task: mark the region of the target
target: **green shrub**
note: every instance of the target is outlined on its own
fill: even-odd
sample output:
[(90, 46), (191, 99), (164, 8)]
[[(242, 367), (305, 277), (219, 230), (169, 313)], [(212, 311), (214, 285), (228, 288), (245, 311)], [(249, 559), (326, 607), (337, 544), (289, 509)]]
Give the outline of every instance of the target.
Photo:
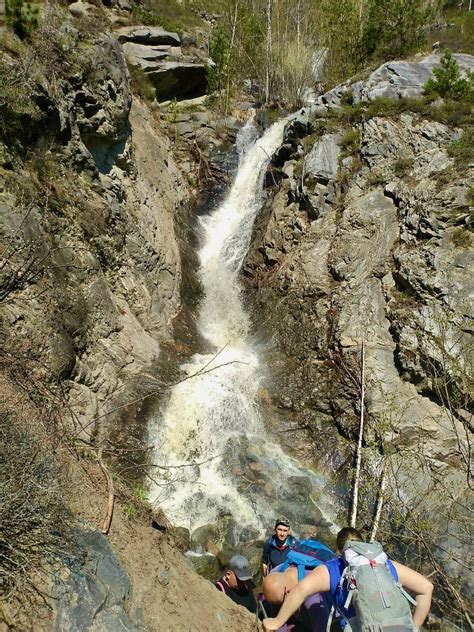
[(466, 227), (457, 227), (453, 232), (451, 236), (451, 240), (454, 245), (460, 248), (469, 248), (471, 244), (471, 234)]
[(144, 100), (149, 102), (153, 102), (156, 96), (156, 92), (154, 87), (145, 71), (138, 66), (130, 65), (129, 69), (131, 80), (132, 92), (139, 96)]
[(474, 11), (468, 11), (467, 3), (464, 3), (464, 10), (460, 10), (460, 4), (459, 0), (454, 0), (453, 5), (445, 13), (446, 27), (439, 29), (434, 29), (429, 33), (429, 42), (432, 46), (436, 41), (442, 50), (448, 48), (455, 53), (460, 52), (468, 54), (474, 54)]
[(369, 173), (367, 180), (367, 184), (372, 187), (376, 187), (385, 184), (386, 179), (381, 170), (376, 168)]
[(31, 61), (23, 50), (17, 59), (6, 55), (0, 55), (0, 137), (8, 141), (10, 139), (14, 141), (28, 133), (26, 119), (30, 119), (34, 122), (42, 119), (40, 110), (34, 101), (36, 86), (34, 79), (31, 73)]
[(400, 178), (404, 177), (411, 169), (413, 166), (414, 162), (413, 158), (409, 157), (401, 157), (395, 161), (394, 166), (393, 165), (395, 175)]
[(129, 504), (125, 504), (123, 507), (123, 511), (127, 518), (131, 520), (135, 519), (137, 517), (138, 513), (137, 509), (133, 506)]
[(445, 100), (441, 105), (431, 107), (428, 116), (426, 117), (444, 124), (456, 127), (464, 127), (474, 125), (474, 113), (472, 105), (469, 101), (465, 101)]
[(5, 14), (6, 24), (12, 28), (19, 38), (23, 40), (31, 35), (38, 25), (39, 11), (38, 7), (22, 0), (5, 0)]
[(459, 139), (453, 142), (448, 148), (448, 154), (455, 159), (456, 162), (461, 166), (466, 166), (474, 161), (474, 128), (471, 127), (463, 131)]
[(148, 497), (148, 493), (141, 485), (137, 485), (134, 490), (134, 496), (139, 500), (144, 502), (147, 501)]
[(472, 99), (474, 88), (474, 74), (468, 70), (465, 77), (462, 74), (458, 63), (448, 49), (443, 55), (440, 61), (441, 67), (437, 67), (433, 69), (434, 78), (430, 78), (423, 87), (426, 95), (437, 95), (443, 98), (448, 98), (456, 101)]
[(340, 142), (341, 147), (343, 156), (344, 157), (358, 153), (360, 146), (360, 130), (352, 128), (345, 133)]
[(360, 45), (360, 52), (362, 60), (369, 58), (384, 60), (403, 57), (412, 52), (420, 49), (421, 45), (427, 40), (427, 27), (433, 16), (433, 12), (429, 4), (422, 0), (371, 0), (367, 3), (368, 7), (366, 20), (363, 30)]
[(234, 60), (227, 31), (221, 24), (213, 31), (209, 44), (209, 55), (215, 65), (207, 67), (207, 74), (209, 90), (217, 95), (217, 104), (221, 110), (226, 111), (228, 107), (230, 95), (233, 87)]

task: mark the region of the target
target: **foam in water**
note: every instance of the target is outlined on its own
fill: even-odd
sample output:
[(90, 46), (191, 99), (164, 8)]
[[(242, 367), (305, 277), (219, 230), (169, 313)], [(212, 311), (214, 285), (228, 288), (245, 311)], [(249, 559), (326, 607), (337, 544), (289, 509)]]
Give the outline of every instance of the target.
[(168, 479), (153, 485), (150, 491), (150, 500), (159, 503), (173, 523), (193, 529), (202, 524), (214, 522), (222, 509), (230, 511), (238, 524), (256, 527), (261, 532), (271, 510), (266, 500), (252, 491), (246, 494), (229, 465), (236, 453), (245, 452), (247, 445), (259, 446), (260, 460), (266, 461), (267, 471), (273, 471), (275, 477), (300, 476), (304, 474), (294, 461), (285, 455), (279, 446), (269, 443), (256, 402), (263, 371), (249, 337), (250, 322), (242, 301), (238, 273), (249, 247), (254, 220), (262, 204), (264, 174), (273, 154), (281, 144), (287, 118), (272, 125), (259, 140), (251, 121), (244, 127), (237, 140), (240, 162), (235, 181), (227, 197), (212, 215), (201, 218), (202, 247), (199, 253), (201, 282), (204, 296), (200, 306), (198, 323), (201, 334), (215, 351), (208, 355), (196, 354), (181, 369), (188, 378), (173, 388), (163, 416), (152, 424), (150, 432), (155, 449), (155, 463), (180, 467), (170, 468)]

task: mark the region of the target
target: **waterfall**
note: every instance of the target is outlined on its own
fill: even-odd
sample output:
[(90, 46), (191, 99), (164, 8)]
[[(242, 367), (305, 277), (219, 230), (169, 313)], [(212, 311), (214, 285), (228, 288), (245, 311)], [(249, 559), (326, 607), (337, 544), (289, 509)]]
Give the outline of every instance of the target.
[(272, 125), (259, 139), (252, 122), (247, 123), (237, 138), (240, 161), (235, 180), (226, 198), (211, 215), (200, 218), (201, 225), (200, 276), (203, 292), (198, 318), (199, 331), (209, 345), (209, 354), (196, 354), (180, 369), (188, 378), (173, 388), (162, 415), (152, 424), (150, 432), (155, 449), (154, 462), (173, 467), (150, 489), (150, 499), (161, 506), (173, 523), (193, 529), (203, 524), (214, 522), (222, 509), (230, 512), (238, 525), (254, 527), (261, 533), (274, 510), (260, 488), (256, 490), (246, 483), (238, 460), (249, 451), (258, 455), (259, 466), (264, 468), (269, 481), (285, 477), (308, 475), (274, 443), (267, 436), (257, 405), (258, 391), (264, 371), (251, 339), (249, 317), (244, 308), (238, 276), (242, 262), (249, 248), (254, 220), (263, 203), (263, 180), (271, 157), (281, 144), (287, 118)]

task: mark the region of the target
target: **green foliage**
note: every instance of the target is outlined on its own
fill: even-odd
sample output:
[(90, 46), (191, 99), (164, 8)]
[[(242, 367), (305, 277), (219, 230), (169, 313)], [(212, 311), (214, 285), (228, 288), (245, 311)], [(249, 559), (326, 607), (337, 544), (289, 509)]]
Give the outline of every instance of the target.
[(137, 485), (134, 490), (134, 496), (139, 500), (144, 502), (147, 501), (148, 497), (148, 493), (141, 485)]
[(213, 30), (209, 44), (209, 55), (215, 66), (208, 66), (207, 71), (207, 78), (210, 91), (216, 93), (217, 100), (217, 104), (220, 110), (227, 111), (229, 105), (229, 101), (233, 86), (234, 68), (234, 59), (230, 44), (228, 32), (221, 23)]
[(367, 184), (372, 187), (376, 187), (385, 184), (386, 180), (385, 177), (380, 169), (375, 168), (371, 170), (367, 178)]
[(148, 76), (143, 69), (138, 66), (133, 65), (129, 65), (129, 69), (131, 80), (132, 91), (146, 101), (153, 102), (156, 95), (155, 89)]
[(364, 26), (360, 44), (360, 54), (362, 60), (367, 59), (385, 60), (404, 56), (419, 49), (426, 40), (427, 27), (433, 16), (432, 8), (422, 0), (371, 0), (368, 4), (366, 21)]
[(358, 153), (360, 146), (360, 130), (351, 128), (345, 133), (340, 142), (341, 147), (342, 151), (344, 157)]
[(0, 137), (7, 140), (17, 138), (25, 134), (25, 117), (37, 122), (41, 117), (41, 112), (33, 99), (36, 89), (36, 84), (30, 68), (31, 61), (24, 48), (21, 46), (16, 57), (4, 54), (0, 56)]
[(23, 40), (29, 37), (38, 26), (39, 12), (38, 7), (22, 0), (5, 0), (5, 14), (6, 24), (11, 27), (19, 38)]
[(328, 113), (330, 119), (348, 122), (353, 125), (377, 117), (397, 117), (404, 112), (418, 113), (427, 119), (437, 121), (448, 125), (460, 127), (472, 126), (474, 122), (474, 113), (470, 101), (455, 101), (447, 98), (441, 105), (432, 103), (432, 98), (426, 97), (420, 99), (412, 98), (392, 99), (381, 97), (369, 102), (358, 102), (352, 106), (346, 105), (339, 110), (335, 110)]
[(221, 90), (225, 88), (230, 78), (230, 74), (232, 71), (232, 64), (229, 37), (225, 28), (221, 24), (213, 31), (209, 45), (209, 55), (215, 65), (208, 68), (208, 77), (209, 87), (212, 92)]
[(327, 60), (328, 72), (330, 81), (337, 81), (347, 78), (357, 72), (361, 68), (360, 41), (360, 25), (357, 7), (355, 0), (342, 0), (338, 3), (331, 0), (322, 0), (319, 6), (320, 16), (320, 26), (323, 39), (322, 43), (327, 49)]
[(169, 31), (174, 32), (181, 32), (183, 29), (183, 25), (178, 21), (168, 19), (138, 4), (133, 4), (132, 14), (138, 23), (148, 26), (160, 26)]
[(471, 244), (472, 237), (470, 231), (465, 227), (459, 227), (454, 230), (451, 236), (451, 240), (454, 245), (460, 248), (469, 248)]
[(180, 33), (195, 26), (203, 23), (193, 10), (192, 4), (187, 2), (179, 2), (179, 0), (139, 0), (138, 2), (134, 2), (132, 8), (132, 13), (135, 23), (151, 26), (160, 26), (169, 31)]
[(466, 166), (474, 161), (474, 128), (470, 127), (462, 132), (461, 136), (448, 147), (448, 154), (455, 159), (456, 163), (461, 166)]
[(470, 54), (474, 54), (474, 10), (468, 11), (466, 5), (463, 10), (459, 10), (459, 0), (454, 0), (454, 4), (445, 11), (444, 16), (447, 25), (444, 28), (431, 31), (429, 38), (429, 42), (431, 45), (437, 42), (439, 47), (443, 50), (447, 48), (454, 52), (460, 52)]
[(443, 55), (440, 61), (441, 66), (433, 69), (434, 78), (430, 78), (426, 83), (424, 87), (425, 94), (430, 95), (435, 95), (457, 101), (466, 100), (472, 100), (474, 91), (474, 76), (472, 72), (468, 71), (465, 77), (462, 74), (458, 63), (448, 49)]
[(411, 170), (413, 166), (414, 162), (413, 158), (409, 157), (401, 157), (395, 161), (393, 168), (396, 176), (400, 178), (404, 177)]
[(133, 506), (129, 504), (125, 504), (123, 507), (123, 511), (127, 518), (131, 520), (132, 520), (137, 517), (138, 513), (136, 508)]

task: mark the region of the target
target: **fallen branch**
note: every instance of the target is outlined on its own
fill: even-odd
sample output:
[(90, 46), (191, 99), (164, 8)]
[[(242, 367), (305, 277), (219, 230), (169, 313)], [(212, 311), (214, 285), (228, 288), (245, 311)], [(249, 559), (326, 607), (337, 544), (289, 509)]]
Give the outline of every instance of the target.
[(106, 516), (105, 516), (102, 528), (102, 533), (107, 535), (109, 531), (112, 519), (114, 506), (114, 500), (115, 496), (113, 482), (109, 472), (104, 463), (102, 457), (102, 447), (99, 447), (97, 456), (98, 462), (105, 476), (107, 481), (108, 491), (108, 500)]
[(170, 389), (175, 386), (190, 379), (204, 375), (226, 366), (237, 364), (248, 364), (245, 362), (235, 360), (220, 364), (206, 369), (219, 354), (226, 348), (227, 344), (218, 351), (204, 366), (194, 373), (186, 376), (172, 383), (164, 383), (157, 379), (151, 376), (147, 376), (160, 385), (160, 390), (155, 390), (145, 395), (125, 403), (95, 417), (86, 424), (77, 432), (69, 437), (69, 441), (76, 439), (82, 432), (101, 419), (121, 410), (133, 405), (144, 401), (153, 396), (161, 395), (164, 390)]

